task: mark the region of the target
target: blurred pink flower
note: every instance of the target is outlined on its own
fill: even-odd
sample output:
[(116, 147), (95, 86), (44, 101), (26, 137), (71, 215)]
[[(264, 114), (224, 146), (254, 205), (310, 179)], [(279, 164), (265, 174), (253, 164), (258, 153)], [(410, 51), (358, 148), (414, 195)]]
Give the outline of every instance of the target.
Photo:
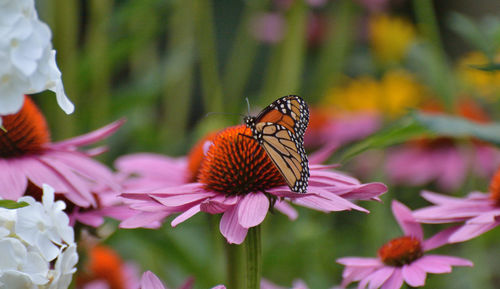
[(326, 166), (311, 164), (308, 194), (292, 193), (283, 178), (260, 145), (254, 139), (240, 136), (251, 135), (250, 130), (241, 125), (223, 130), (214, 137), (205, 153), (198, 175), (197, 181), (175, 186), (168, 186), (146, 193), (126, 193), (121, 196), (132, 200), (131, 208), (144, 212), (122, 222), (120, 226), (127, 228), (148, 226), (153, 222), (157, 222), (173, 213), (182, 213), (171, 222), (174, 227), (201, 211), (213, 214), (223, 214), (220, 224), (220, 230), (229, 243), (242, 244), (249, 228), (259, 225), (264, 219), (272, 205), (291, 219), (296, 219), (297, 213), (288, 202), (325, 212), (348, 210), (354, 209), (366, 212), (368, 211), (347, 200), (364, 200), (375, 199), (388, 189), (381, 183), (362, 184), (356, 179), (329, 170), (330, 166)]
[[(263, 289), (287, 289), (287, 287), (285, 287), (279, 286), (274, 284), (268, 280), (264, 279), (262, 279), (260, 284), (260, 288)], [(309, 288), (305, 283), (305, 282), (299, 279), (295, 280), (294, 281), (291, 288), (290, 286), (290, 289), (309, 289)]]
[[(90, 145), (107, 137), (113, 133), (122, 125), (124, 121), (118, 121), (93, 132), (66, 140), (54, 143), (50, 141), (50, 134), (44, 117), (30, 98), (26, 97), (23, 107), (18, 113), (3, 117), (3, 125), (7, 131), (0, 131), (0, 197), (15, 200), (24, 195), (31, 195), (38, 199), (41, 195), (41, 188), (44, 183), (48, 184), (56, 190), (56, 196), (67, 201), (69, 213), (72, 221), (76, 219), (86, 224), (97, 225), (96, 219), (79, 218), (77, 212), (81, 209), (95, 209), (100, 207), (99, 196), (94, 193), (98, 187), (105, 187), (116, 196), (120, 190), (120, 186), (115, 180), (112, 172), (105, 166), (91, 158), (95, 154), (104, 150), (100, 149), (85, 151), (78, 150), (80, 147)], [(102, 214), (97, 221), (102, 220)]]
[[(156, 275), (150, 271), (147, 271), (143, 273), (141, 280), (141, 285), (140, 289), (167, 289)], [(190, 289), (193, 287), (193, 283), (194, 279), (189, 279), (178, 289)], [(223, 285), (218, 285), (212, 288), (213, 289), (225, 289), (227, 288)]]
[[(403, 184), (415, 186), (427, 184), (434, 181), (439, 189), (446, 191), (457, 190), (463, 183), (468, 173), (484, 178), (490, 178), (500, 164), (500, 150), (486, 143), (472, 139), (469, 146), (462, 145), (455, 139), (444, 137), (432, 139), (422, 139), (407, 143), (389, 152), (386, 163), (386, 171), (391, 182), (397, 184)], [(483, 110), (475, 102), (466, 99), (459, 101), (456, 105), (456, 114), (476, 123), (488, 123), (490, 120)], [(442, 110), (441, 104), (429, 103), (423, 108), (426, 112), (434, 114), (441, 114)]]
[(305, 145), (308, 147), (315, 147), (327, 144), (336, 144), (339, 146), (364, 138), (378, 130), (381, 124), (381, 119), (377, 116), (368, 112), (350, 113), (337, 114), (333, 115), (324, 110), (316, 108), (311, 108), (310, 113), (310, 122), (304, 138)]
[(413, 212), (414, 217), (420, 222), (425, 223), (444, 223), (465, 222), (460, 228), (450, 236), (448, 241), (452, 243), (466, 241), (476, 237), (496, 227), (500, 224), (500, 169), (495, 175), (491, 181), (489, 193), (473, 192), (463, 198), (449, 197), (426, 191), (422, 192), (423, 197), (435, 205), (417, 210)]
[(284, 16), (279, 13), (275, 12), (261, 13), (254, 15), (250, 22), (250, 26), (249, 28), (251, 33), (255, 39), (264, 43), (275, 44), (281, 41), (285, 35), (286, 29), (286, 22)]
[(343, 279), (342, 286), (344, 288), (352, 282), (360, 281), (358, 288), (366, 288), (367, 286), (371, 289), (381, 288), (388, 289), (399, 289), (405, 281), (409, 286), (416, 287), (425, 286), (426, 273), (433, 273), (437, 274), (450, 273), (453, 266), (474, 266), (471, 262), (465, 259), (449, 256), (424, 254), (428, 251), (446, 244), (449, 237), (457, 228), (451, 228), (443, 231), (426, 240), (423, 239), (423, 232), (420, 224), (413, 218), (412, 213), (407, 207), (396, 201), (392, 201), (392, 211), (398, 223), (404, 232), (404, 236), (390, 241), (380, 248), (378, 253), (379, 257), (375, 258), (347, 257), (338, 259), (337, 262), (346, 266), (343, 272)]

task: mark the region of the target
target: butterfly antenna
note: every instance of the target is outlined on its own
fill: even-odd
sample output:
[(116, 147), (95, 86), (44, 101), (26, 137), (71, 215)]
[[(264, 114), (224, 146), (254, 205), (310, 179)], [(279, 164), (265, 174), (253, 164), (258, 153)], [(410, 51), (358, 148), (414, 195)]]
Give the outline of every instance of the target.
[(250, 105), (248, 97), (245, 98), (247, 103), (247, 107), (248, 115), (250, 115)]

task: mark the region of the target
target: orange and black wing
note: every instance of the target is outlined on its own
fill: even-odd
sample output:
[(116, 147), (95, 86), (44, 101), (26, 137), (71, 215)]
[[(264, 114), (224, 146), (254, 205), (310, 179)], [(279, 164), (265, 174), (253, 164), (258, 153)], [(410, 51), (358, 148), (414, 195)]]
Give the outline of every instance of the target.
[(287, 128), (281, 125), (268, 122), (260, 122), (256, 124), (256, 130), (261, 136), (260, 143), (270, 158), (283, 176), (291, 190), (295, 192), (302, 193), (307, 192), (309, 173), (308, 161), (307, 156), (303, 147), (303, 139), (298, 138)]
[(307, 104), (301, 97), (294, 95), (288, 95), (290, 96), (285, 96), (278, 99), (272, 103), (267, 107), (257, 116), (255, 121), (257, 124), (261, 122), (266, 123), (274, 123), (283, 126), (293, 134), (297, 139), (302, 140), (309, 121), (309, 110)]

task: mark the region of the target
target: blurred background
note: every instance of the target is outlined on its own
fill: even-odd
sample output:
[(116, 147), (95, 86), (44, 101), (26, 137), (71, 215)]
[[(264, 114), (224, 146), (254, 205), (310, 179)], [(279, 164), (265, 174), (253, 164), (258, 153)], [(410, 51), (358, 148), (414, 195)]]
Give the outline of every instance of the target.
[[(305, 139), (309, 152), (333, 142), (345, 151), (352, 143), (403, 120), (411, 108), (460, 116), (479, 123), (495, 121), (499, 116), (500, 74), (494, 68), (500, 56), (500, 2), (496, 0), (456, 1), (404, 0), (254, 0), (250, 1), (218, 0), (38, 0), (36, 4), (41, 19), (50, 25), (67, 95), (76, 105), (75, 113), (67, 117), (56, 105), (54, 97), (35, 97), (49, 121), (54, 141), (95, 129), (122, 117), (128, 121), (108, 142), (110, 150), (99, 159), (111, 166), (119, 155), (145, 151), (177, 156), (185, 155), (193, 144), (208, 131), (242, 123), (240, 114), (248, 115), (246, 97), (254, 114), (279, 97), (290, 94), (300, 94), (311, 107), (311, 122)], [(471, 139), (434, 138), (409, 141), (395, 147), (372, 150), (346, 161), (333, 155), (332, 162), (341, 161), (341, 169), (365, 181), (383, 181), (390, 187), (382, 203), (364, 204), (372, 213), (345, 212), (327, 215), (299, 208), (299, 220), (292, 222), (277, 213), (263, 223), (263, 276), (277, 284), (289, 287), (294, 279), (303, 279), (312, 288), (329, 288), (340, 283), (342, 267), (334, 261), (343, 256), (375, 256), (380, 245), (401, 234), (390, 212), (390, 199), (399, 199), (413, 209), (427, 205), (418, 195), (423, 188), (461, 196), (473, 190), (486, 191), (491, 174), (500, 162), (500, 155), (494, 146)], [(135, 262), (142, 270), (152, 270), (174, 289), (190, 276), (196, 277), (195, 288), (206, 288), (225, 281), (224, 242), (217, 229), (217, 216), (199, 215), (173, 230), (167, 222), (161, 230), (115, 230), (116, 224), (110, 220), (103, 229), (110, 235), (104, 242), (112, 247), (126, 260)], [(500, 275), (496, 269), (500, 264), (498, 242), (500, 229), (468, 242), (443, 248), (438, 251), (471, 259), (476, 267), (455, 269), (452, 274), (430, 276), (426, 288), (496, 288)], [(431, 161), (437, 161), (433, 154), (424, 155), (423, 151), (441, 152), (442, 147), (455, 149), (462, 160), (430, 177), (422, 167), (408, 171), (406, 176), (398, 175), (398, 152), (415, 148)], [(441, 177), (456, 166), (463, 169), (447, 178)], [(442, 226), (425, 227), (427, 237)]]

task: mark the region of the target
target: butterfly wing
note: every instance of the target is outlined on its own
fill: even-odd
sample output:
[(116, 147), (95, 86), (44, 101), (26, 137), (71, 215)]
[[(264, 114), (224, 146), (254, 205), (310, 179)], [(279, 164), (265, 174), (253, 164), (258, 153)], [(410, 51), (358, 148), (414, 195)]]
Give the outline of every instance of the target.
[(307, 192), (307, 187), (309, 176), (309, 170), (307, 157), (304, 149), (303, 148), (303, 141), (298, 139), (286, 128), (280, 125), (269, 123), (261, 123), (256, 124), (256, 130), (262, 133), (262, 140), (261, 144), (270, 158), (281, 173), (291, 190), (296, 192), (303, 193)]
[(305, 193), (307, 189), (309, 174), (308, 160), (303, 145), (303, 137), (308, 124), (308, 120), (309, 114), (307, 104), (300, 97), (291, 95), (280, 98), (271, 104), (258, 115), (255, 120), (255, 130), (259, 136), (260, 142), (263, 147), (286, 181), (291, 190), (296, 192)]
[(289, 95), (278, 99), (265, 108), (256, 118), (256, 123), (263, 122), (270, 122), (282, 125), (294, 134), (298, 138), (302, 140), (309, 121), (309, 110), (307, 104), (301, 97), (294, 95)]

